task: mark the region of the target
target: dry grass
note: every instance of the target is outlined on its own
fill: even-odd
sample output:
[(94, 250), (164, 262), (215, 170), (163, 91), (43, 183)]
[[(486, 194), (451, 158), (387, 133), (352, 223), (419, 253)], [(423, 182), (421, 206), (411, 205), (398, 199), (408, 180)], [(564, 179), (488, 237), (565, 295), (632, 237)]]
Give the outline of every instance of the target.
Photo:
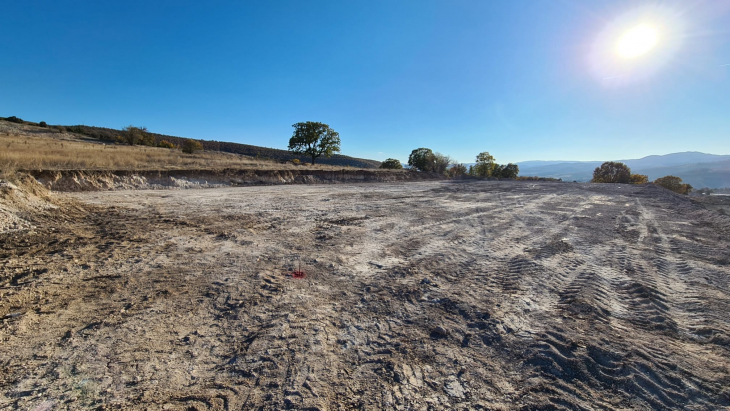
[(255, 159), (250, 157), (227, 153), (209, 152), (202, 152), (194, 154), (184, 154), (180, 150), (152, 147), (115, 145), (84, 141), (67, 134), (56, 134), (28, 135), (0, 133), (0, 170), (127, 170), (222, 169), (226, 168), (239, 169), (300, 169), (304, 168), (315, 169), (342, 169), (342, 166), (315, 165), (295, 165), (276, 161)]

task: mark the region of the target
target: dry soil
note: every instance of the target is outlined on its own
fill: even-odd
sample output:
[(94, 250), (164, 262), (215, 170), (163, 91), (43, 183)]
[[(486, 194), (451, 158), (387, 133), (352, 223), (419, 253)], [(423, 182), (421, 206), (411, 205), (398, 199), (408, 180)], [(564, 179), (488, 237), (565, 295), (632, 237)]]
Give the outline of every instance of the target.
[[(193, 190), (92, 192), (56, 197), (56, 207), (20, 212), (17, 222), (0, 235), (0, 409), (313, 409), (716, 409), (730, 406), (730, 218), (654, 186), (605, 185), (492, 181), (254, 187)], [(293, 278), (290, 272), (301, 264), (307, 278)]]

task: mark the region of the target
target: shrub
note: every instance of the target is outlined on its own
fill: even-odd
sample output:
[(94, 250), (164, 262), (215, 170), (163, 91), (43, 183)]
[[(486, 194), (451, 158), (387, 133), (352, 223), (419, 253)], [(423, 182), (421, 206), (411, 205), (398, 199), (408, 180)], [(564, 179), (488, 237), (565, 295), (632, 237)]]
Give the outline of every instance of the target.
[(186, 139), (183, 144), (182, 147), (182, 151), (185, 153), (192, 154), (198, 151), (202, 151), (204, 149), (203, 148), (202, 144), (198, 141), (191, 139)]
[(24, 122), (23, 120), (15, 116), (11, 116), (4, 119), (7, 121), (20, 124), (23, 124)]
[(596, 183), (629, 183), (631, 173), (629, 167), (622, 163), (618, 162), (604, 162), (600, 167), (595, 168), (591, 182)]
[(175, 145), (172, 143), (166, 140), (162, 140), (158, 145), (158, 147), (164, 148), (168, 148), (170, 149), (175, 148)]
[(687, 195), (692, 189), (691, 185), (682, 183), (682, 179), (680, 177), (672, 176), (666, 176), (655, 180), (654, 183), (655, 184), (672, 191), (680, 194)]
[(629, 180), (631, 184), (647, 184), (648, 182), (648, 177), (647, 175), (635, 174), (630, 174), (630, 176)]
[(41, 121), (38, 125), (40, 127), (46, 128), (47, 127), (47, 123), (45, 121)]
[(289, 162), (292, 162), (290, 163), (296, 166), (299, 166), (301, 163), (302, 162), (298, 159), (293, 159)]
[(448, 171), (449, 176), (454, 177), (459, 177), (464, 175), (467, 174), (467, 167), (462, 164), (454, 164)]
[(381, 164), (379, 168), (384, 169), (401, 169), (403, 168), (401, 163), (398, 159), (389, 158), (384, 161)]

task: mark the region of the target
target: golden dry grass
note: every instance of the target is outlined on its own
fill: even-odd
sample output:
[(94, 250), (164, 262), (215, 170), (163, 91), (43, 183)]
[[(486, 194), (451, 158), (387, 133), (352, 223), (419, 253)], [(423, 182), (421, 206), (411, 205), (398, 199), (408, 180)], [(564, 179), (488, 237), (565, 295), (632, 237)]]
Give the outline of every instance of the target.
[(342, 169), (342, 166), (315, 165), (296, 165), (270, 160), (262, 160), (236, 154), (212, 152), (201, 152), (193, 154), (184, 154), (179, 150), (153, 147), (116, 145), (84, 141), (71, 137), (67, 134), (45, 134), (41, 136), (0, 133), (0, 170), (125, 170), (222, 169), (226, 168), (239, 169), (300, 169), (305, 167), (311, 169)]

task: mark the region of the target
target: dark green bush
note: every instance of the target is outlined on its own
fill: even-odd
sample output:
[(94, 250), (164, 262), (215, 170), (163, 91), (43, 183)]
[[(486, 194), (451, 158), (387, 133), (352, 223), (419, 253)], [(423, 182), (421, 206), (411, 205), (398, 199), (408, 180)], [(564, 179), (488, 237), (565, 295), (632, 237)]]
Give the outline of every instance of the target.
[(398, 159), (389, 158), (384, 161), (381, 164), (379, 168), (384, 169), (401, 169), (403, 168), (401, 163)]
[(202, 144), (198, 141), (190, 139), (186, 139), (182, 146), (182, 151), (185, 153), (192, 154), (198, 151), (202, 151), (204, 149), (203, 148)]

